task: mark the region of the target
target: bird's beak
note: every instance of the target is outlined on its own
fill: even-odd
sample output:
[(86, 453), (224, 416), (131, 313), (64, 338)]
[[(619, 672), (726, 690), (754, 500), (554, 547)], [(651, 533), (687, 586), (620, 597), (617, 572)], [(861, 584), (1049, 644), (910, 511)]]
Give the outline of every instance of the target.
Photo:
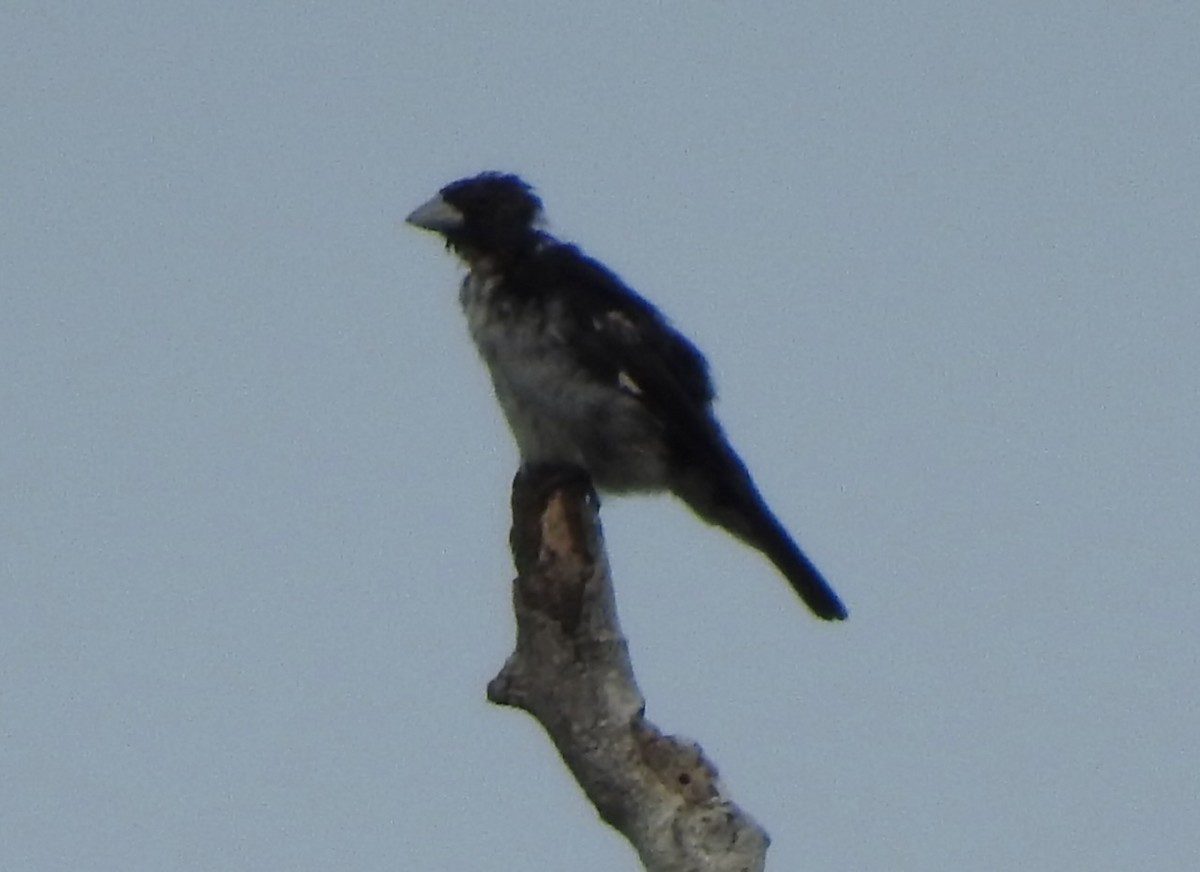
[(462, 226), (464, 219), (462, 212), (450, 204), (439, 194), (417, 208), (406, 217), (406, 223), (422, 229), (443, 233), (454, 230)]

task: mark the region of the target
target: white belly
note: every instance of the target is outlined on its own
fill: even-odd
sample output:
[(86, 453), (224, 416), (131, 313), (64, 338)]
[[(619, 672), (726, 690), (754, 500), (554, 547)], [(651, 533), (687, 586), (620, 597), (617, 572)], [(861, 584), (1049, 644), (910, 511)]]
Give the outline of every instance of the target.
[(597, 487), (607, 490), (658, 490), (667, 486), (667, 470), (659, 424), (648, 415), (637, 397), (615, 386), (598, 382), (575, 363), (563, 337), (547, 327), (544, 319), (532, 313), (522, 313), (492, 299), (493, 282), (468, 276), (462, 286), (461, 299), (472, 337), (490, 373), (498, 399), (525, 463), (564, 463), (582, 467), (590, 473)]

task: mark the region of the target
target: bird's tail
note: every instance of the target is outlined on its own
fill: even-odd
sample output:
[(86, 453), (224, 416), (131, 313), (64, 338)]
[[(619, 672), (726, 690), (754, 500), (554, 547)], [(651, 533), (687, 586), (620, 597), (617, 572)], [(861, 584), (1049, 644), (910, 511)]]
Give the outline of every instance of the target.
[(777, 567), (810, 610), (824, 620), (841, 620), (847, 617), (847, 609), (820, 572), (797, 545), (763, 500), (743, 464), (730, 450), (722, 460), (719, 470), (707, 470), (682, 476), (674, 490), (701, 518), (725, 529), (764, 554)]
[(848, 614), (845, 606), (820, 572), (798, 546), (776, 519), (770, 516), (762, 522), (764, 527), (771, 526), (760, 541), (745, 540), (765, 554), (780, 571), (812, 612), (824, 620), (844, 620)]

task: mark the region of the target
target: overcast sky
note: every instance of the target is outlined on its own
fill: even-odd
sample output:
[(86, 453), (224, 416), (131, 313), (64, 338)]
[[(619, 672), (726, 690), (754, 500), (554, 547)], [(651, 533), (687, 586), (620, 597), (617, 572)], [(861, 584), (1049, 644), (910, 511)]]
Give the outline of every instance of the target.
[(519, 172), (540, 189), (555, 233), (580, 243), (661, 307), (709, 356), (720, 395), (718, 412), (775, 509), (849, 604), (851, 620), (835, 627), (813, 620), (764, 560), (666, 498), (607, 498), (602, 512), (624, 625), (652, 721), (702, 743), (734, 796), (774, 837), (767, 866), (776, 870), (1194, 870), (1200, 860), (1200, 480), (1200, 7), (1192, 2), (632, 3), (7, 3), (0, 15), (0, 868), (8, 872), (636, 869), (628, 846), (600, 824), (533, 721), (485, 703), (484, 687), (512, 648), (506, 503), (516, 456), (456, 307), (457, 266), (433, 238), (402, 227), (403, 216), (448, 181), (489, 167)]

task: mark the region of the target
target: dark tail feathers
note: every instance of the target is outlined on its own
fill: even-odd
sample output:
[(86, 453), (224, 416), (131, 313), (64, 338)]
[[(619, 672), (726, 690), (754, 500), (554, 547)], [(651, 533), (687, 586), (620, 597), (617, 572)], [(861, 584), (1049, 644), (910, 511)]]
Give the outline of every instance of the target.
[(674, 491), (703, 519), (727, 530), (768, 557), (785, 577), (803, 601), (816, 616), (826, 620), (841, 620), (847, 617), (847, 610), (832, 588), (775, 517), (759, 494), (743, 464), (726, 445), (726, 454), (718, 469), (689, 470), (678, 478)]

